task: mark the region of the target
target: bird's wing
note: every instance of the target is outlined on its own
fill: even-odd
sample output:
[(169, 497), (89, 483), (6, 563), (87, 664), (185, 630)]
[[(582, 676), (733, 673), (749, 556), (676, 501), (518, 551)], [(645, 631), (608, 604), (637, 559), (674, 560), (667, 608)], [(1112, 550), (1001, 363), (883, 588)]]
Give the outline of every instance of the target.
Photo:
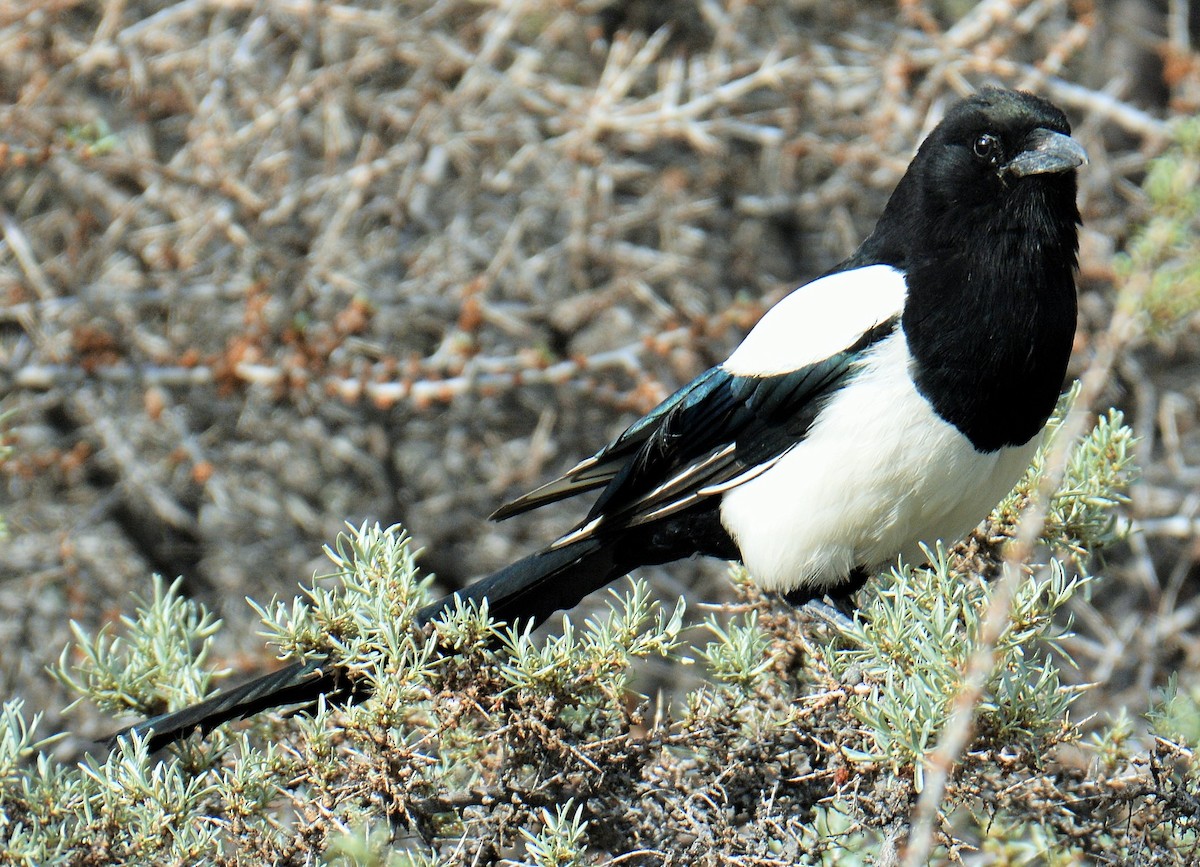
[(619, 436), (594, 455), (582, 461), (560, 477), (501, 507), (489, 516), (493, 520), (502, 520), (607, 485), (618, 475), (626, 461), (637, 452), (672, 411), (702, 403), (720, 383), (721, 368), (712, 368), (678, 390), (649, 413), (634, 423)]
[(718, 367), (705, 400), (685, 406), (680, 404), (664, 415), (634, 455), (626, 460), (602, 492), (584, 522), (554, 543), (555, 548), (577, 542), (601, 532), (631, 527), (668, 517), (747, 481), (769, 469), (805, 436), (829, 396), (852, 380), (859, 362), (869, 348), (895, 331), (899, 317), (892, 317), (870, 328), (855, 343), (821, 361), (792, 372), (767, 376), (738, 376)]
[(769, 311), (724, 364), (706, 371), (629, 428), (612, 443), (562, 476), (497, 511), (492, 517), (504, 518), (593, 489), (604, 488), (584, 522), (554, 544), (558, 547), (589, 537), (602, 525), (610, 529), (636, 525), (667, 516), (743, 482), (764, 471), (804, 437), (825, 398), (848, 380), (864, 350), (895, 329), (904, 300), (905, 282), (902, 273), (885, 266), (870, 266), (827, 276), (796, 290)]

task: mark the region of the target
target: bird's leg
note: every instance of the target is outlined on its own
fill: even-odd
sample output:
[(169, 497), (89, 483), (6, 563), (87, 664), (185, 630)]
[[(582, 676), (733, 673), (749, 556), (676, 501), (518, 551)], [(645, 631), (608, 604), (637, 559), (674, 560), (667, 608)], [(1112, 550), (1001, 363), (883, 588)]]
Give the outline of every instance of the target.
[(814, 617), (824, 622), (835, 631), (845, 633), (853, 628), (852, 609), (848, 614), (845, 609), (835, 603), (831, 603), (828, 596), (823, 599), (811, 599), (802, 606), (803, 610)]
[(873, 573), (862, 567), (855, 567), (847, 577), (846, 581), (827, 594), (826, 598), (831, 606), (847, 619), (852, 619), (858, 607), (855, 603), (854, 596), (859, 592)]
[(812, 591), (799, 589), (783, 594), (783, 599), (794, 606), (802, 608), (840, 632), (845, 632), (852, 628), (854, 614), (857, 608), (854, 602), (854, 596), (863, 586), (871, 575), (868, 571), (860, 567), (855, 567), (847, 577), (846, 581), (821, 598), (817, 598)]

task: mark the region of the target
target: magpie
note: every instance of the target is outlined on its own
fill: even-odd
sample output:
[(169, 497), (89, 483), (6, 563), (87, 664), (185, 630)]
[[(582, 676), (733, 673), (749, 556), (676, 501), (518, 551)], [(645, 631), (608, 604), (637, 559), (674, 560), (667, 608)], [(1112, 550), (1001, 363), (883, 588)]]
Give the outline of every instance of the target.
[[(741, 561), (759, 586), (797, 604), (826, 597), (844, 605), (871, 576), (901, 557), (918, 560), (921, 542), (958, 539), (979, 523), (1024, 473), (1062, 388), (1076, 328), (1077, 207), (1075, 170), (1088, 162), (1061, 109), (1029, 93), (987, 87), (953, 105), (922, 143), (870, 235), (848, 259), (772, 307), (726, 360), (681, 388), (603, 448), (556, 479), (499, 509), (492, 517), (500, 520), (589, 492), (599, 492), (584, 520), (545, 548), (421, 610), (416, 621), (425, 625), (459, 601), (486, 601), (497, 621), (538, 623), (634, 569), (698, 555)], [(310, 704), (320, 698), (363, 701), (369, 690), (334, 661), (321, 658), (300, 661), (190, 707), (133, 725), (153, 750), (189, 734), (274, 707)]]

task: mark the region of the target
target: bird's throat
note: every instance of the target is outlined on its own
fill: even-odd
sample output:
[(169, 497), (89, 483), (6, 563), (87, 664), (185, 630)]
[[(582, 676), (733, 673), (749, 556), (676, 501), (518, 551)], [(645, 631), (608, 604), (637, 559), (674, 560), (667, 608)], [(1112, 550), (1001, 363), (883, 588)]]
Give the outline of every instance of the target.
[(1006, 231), (988, 236), (983, 243), (961, 246), (972, 254), (956, 253), (952, 260), (913, 262), (908, 275), (910, 293), (902, 321), (913, 359), (913, 380), (939, 416), (962, 432), (981, 453), (1026, 443), (1041, 431), (1061, 392), (1073, 342), (1076, 320), (1076, 300), (1073, 273), (1075, 259), (1073, 221), (1069, 238)]

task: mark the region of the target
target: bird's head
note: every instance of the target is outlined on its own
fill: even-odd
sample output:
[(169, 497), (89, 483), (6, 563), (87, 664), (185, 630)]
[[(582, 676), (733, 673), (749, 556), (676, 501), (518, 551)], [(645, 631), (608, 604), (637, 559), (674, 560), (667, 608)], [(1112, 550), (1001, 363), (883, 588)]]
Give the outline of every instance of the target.
[(899, 265), (982, 246), (984, 239), (1012, 235), (1073, 254), (1077, 243), (1076, 169), (1088, 162), (1084, 149), (1073, 139), (1066, 115), (1050, 102), (1029, 93), (986, 87), (950, 107), (942, 121), (927, 136), (893, 194), (873, 234), (860, 250), (859, 258)]
[(1037, 185), (1069, 185), (1074, 190), (1074, 170), (1088, 162), (1086, 152), (1071, 136), (1070, 125), (1064, 113), (1045, 99), (1023, 92), (986, 88), (954, 105), (922, 145), (912, 167), (924, 180), (925, 193), (954, 200), (998, 201), (1005, 190), (1019, 186), (1024, 180)]

